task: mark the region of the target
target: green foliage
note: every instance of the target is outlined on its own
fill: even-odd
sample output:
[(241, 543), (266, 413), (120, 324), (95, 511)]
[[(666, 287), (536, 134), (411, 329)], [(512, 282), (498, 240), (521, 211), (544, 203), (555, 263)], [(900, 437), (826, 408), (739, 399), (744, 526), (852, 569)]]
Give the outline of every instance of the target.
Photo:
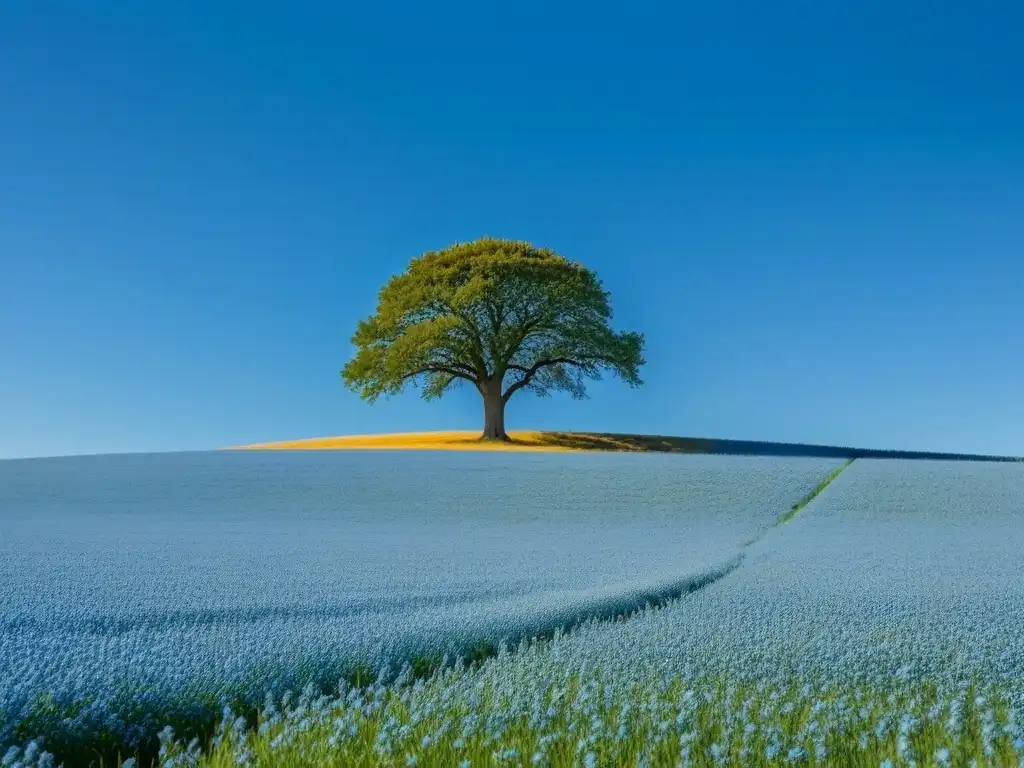
[[(811, 684), (795, 679), (787, 686), (768, 686), (752, 681), (719, 678), (658, 680), (655, 672), (620, 686), (602, 678), (599, 670), (586, 670), (547, 684), (545, 691), (517, 701), (491, 685), (462, 681), (463, 672), (442, 673), (408, 687), (361, 690), (356, 700), (339, 700), (323, 711), (304, 708), (258, 732), (232, 733), (199, 756), (201, 768), (226, 768), (244, 763), (253, 766), (416, 766), (422, 768), (459, 766), (651, 766), (750, 767), (786, 765), (859, 767), (1018, 766), (1021, 758), (1014, 747), (1006, 691), (969, 688), (958, 693), (923, 683), (889, 689), (865, 685)], [(988, 725), (975, 697), (983, 692)], [(177, 744), (171, 756), (183, 752)]]
[(469, 381), (483, 394), (501, 395), (503, 402), (522, 388), (543, 396), (561, 389), (578, 399), (586, 397), (585, 381), (600, 379), (603, 372), (611, 372), (632, 386), (640, 386), (639, 368), (643, 365), (643, 335), (635, 332), (615, 332), (609, 325), (612, 315), (608, 294), (594, 272), (547, 249), (539, 249), (525, 242), (487, 238), (419, 256), (380, 290), (376, 313), (359, 324), (352, 340), (358, 351), (341, 372), (345, 384), (370, 402), (382, 395), (398, 394), (409, 380), (421, 385), (424, 399), (438, 398), (455, 385)]

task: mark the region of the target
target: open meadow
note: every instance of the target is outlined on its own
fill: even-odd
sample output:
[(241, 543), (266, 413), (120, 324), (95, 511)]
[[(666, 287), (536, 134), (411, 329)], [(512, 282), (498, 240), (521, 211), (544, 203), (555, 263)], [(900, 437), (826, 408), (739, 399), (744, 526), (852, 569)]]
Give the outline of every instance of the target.
[(0, 750), (9, 764), (120, 762), (226, 765), (894, 765), (1024, 765), (1024, 583), (1019, 574), (1024, 542), (1024, 465), (1017, 463), (563, 452), (255, 451), (0, 461)]

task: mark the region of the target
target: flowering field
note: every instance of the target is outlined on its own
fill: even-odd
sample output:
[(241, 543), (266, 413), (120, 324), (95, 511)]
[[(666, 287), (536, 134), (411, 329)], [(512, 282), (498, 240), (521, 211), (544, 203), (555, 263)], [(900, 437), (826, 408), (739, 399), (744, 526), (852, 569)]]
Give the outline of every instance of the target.
[(41, 735), (69, 739), (101, 732), (133, 744), (167, 720), (216, 712), (225, 701), (260, 701), (266, 693), (334, 683), (360, 666), (384, 675), (408, 660), (467, 653), (483, 644), (535, 635), (587, 619), (618, 614), (716, 579), (739, 564), (746, 543), (764, 532), (840, 464), (836, 460), (604, 454), (515, 455), (410, 453), (192, 454), (113, 456), (0, 462), (0, 741), (0, 745)]
[(671, 606), (620, 625), (594, 624), (551, 646), (539, 663), (596, 665), (626, 671), (657, 667), (662, 674), (691, 676), (711, 670), (749, 679), (788, 679), (791, 675), (880, 684), (902, 680), (927, 680), (955, 684), (972, 676), (1001, 685), (1016, 696), (1024, 694), (1024, 587), (1020, 569), (1024, 543), (1024, 464), (871, 460), (858, 460), (836, 478), (803, 512), (786, 525), (773, 529), (749, 548), (743, 565), (722, 579)]
[[(228, 717), (203, 765), (222, 766), (243, 762), (265, 766), (286, 759), (306, 764), (467, 765), (688, 765), (1023, 766), (1024, 582), (1019, 575), (1020, 552), (1024, 552), (1024, 465), (860, 460), (851, 465), (792, 520), (768, 531), (748, 548), (743, 563), (723, 578), (667, 606), (616, 622), (595, 621), (546, 642), (527, 644), (474, 670), (449, 672), (411, 687), (391, 686), (348, 692), (333, 700), (268, 703), (258, 733), (234, 730)], [(167, 738), (165, 754), (187, 760), (185, 747)]]

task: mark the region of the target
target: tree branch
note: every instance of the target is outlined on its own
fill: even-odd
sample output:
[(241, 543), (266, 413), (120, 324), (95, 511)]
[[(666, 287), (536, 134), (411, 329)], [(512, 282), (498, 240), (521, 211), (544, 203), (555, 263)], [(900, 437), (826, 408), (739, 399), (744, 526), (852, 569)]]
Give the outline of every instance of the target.
[(476, 374), (484, 378), (488, 374), (483, 343), (482, 331), (474, 319), (465, 313), (457, 310), (449, 302), (442, 300), (437, 300), (440, 305), (453, 316), (459, 318), (469, 331), (469, 337), (468, 341), (471, 347), (470, 354), (477, 369)]
[(426, 373), (445, 373), (454, 377), (463, 379), (469, 381), (474, 384), (477, 384), (477, 379), (473, 376), (456, 368), (443, 365), (429, 365), (406, 374), (401, 377), (401, 381), (405, 381), (416, 376)]
[(523, 322), (519, 333), (514, 340), (510, 343), (508, 348), (502, 351), (502, 360), (507, 361), (504, 366), (505, 370), (512, 369), (516, 369), (526, 372), (526, 369), (521, 366), (513, 365), (510, 362), (526, 341), (534, 331), (542, 327), (544, 319), (539, 317), (532, 320)]
[(444, 356), (448, 358), (441, 361), (444, 366), (462, 371), (464, 375), (471, 376), (475, 378), (479, 376), (479, 372), (474, 369), (471, 365), (461, 362), (452, 358), (451, 350), (442, 350), (445, 352), (450, 353)]
[(548, 358), (537, 362), (529, 368), (517, 365), (510, 365), (506, 367), (524, 372), (524, 376), (519, 380), (513, 383), (503, 395), (503, 401), (507, 402), (511, 395), (520, 389), (528, 385), (542, 368), (557, 364), (574, 365), (579, 366), (584, 364), (580, 361), (572, 358)]

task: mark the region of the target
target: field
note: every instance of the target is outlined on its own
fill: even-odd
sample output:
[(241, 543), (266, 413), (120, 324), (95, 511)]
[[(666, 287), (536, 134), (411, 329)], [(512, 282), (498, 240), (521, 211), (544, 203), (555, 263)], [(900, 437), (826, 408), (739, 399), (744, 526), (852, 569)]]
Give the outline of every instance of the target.
[[(0, 462), (0, 745), (30, 742), (83, 761), (82, 744), (147, 757), (159, 730), (163, 763), (347, 765), (766, 765), (780, 763), (864, 765), (1020, 765), (1024, 743), (1016, 724), (1024, 713), (1024, 584), (1019, 576), (1024, 465), (995, 463), (677, 455), (255, 451)], [(202, 727), (220, 719), (212, 740)]]

